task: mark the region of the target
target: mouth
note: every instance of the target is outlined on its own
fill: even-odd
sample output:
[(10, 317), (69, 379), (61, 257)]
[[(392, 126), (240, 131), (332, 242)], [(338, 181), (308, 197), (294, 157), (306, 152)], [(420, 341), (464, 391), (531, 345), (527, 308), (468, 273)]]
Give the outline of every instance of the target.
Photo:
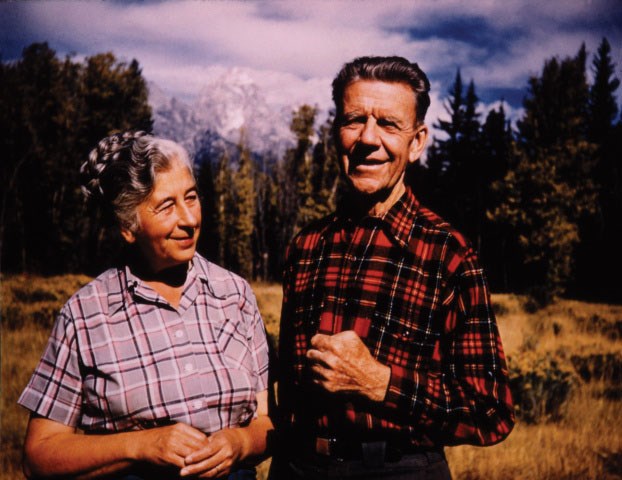
[(194, 246), (195, 242), (195, 241), (194, 237), (181, 237), (179, 238), (171, 238), (179, 247), (184, 248), (189, 248)]
[(350, 164), (350, 170), (354, 171), (359, 170), (373, 170), (381, 167), (390, 162), (387, 160), (365, 159), (353, 159)]

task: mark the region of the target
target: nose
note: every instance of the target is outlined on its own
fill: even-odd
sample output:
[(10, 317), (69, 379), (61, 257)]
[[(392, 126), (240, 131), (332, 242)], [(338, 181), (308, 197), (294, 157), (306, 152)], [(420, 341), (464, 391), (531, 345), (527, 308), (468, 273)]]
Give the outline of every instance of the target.
[(381, 145), (380, 144), (380, 138), (378, 134), (377, 125), (376, 121), (371, 115), (367, 120), (364, 126), (360, 136), (360, 142), (366, 145), (377, 146)]
[(189, 205), (182, 203), (178, 211), (179, 213), (179, 226), (184, 227), (190, 227), (195, 228), (199, 225), (201, 216), (200, 207), (193, 205)]

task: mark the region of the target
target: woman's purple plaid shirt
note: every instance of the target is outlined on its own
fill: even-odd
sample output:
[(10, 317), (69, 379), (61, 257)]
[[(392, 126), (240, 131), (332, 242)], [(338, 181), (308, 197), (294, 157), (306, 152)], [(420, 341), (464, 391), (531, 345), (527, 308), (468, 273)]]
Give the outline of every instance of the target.
[(264, 328), (253, 293), (246, 281), (195, 254), (180, 304), (177, 310), (131, 273), (129, 268), (108, 270), (78, 292), (67, 302), (58, 317), (45, 352), (28, 385), (18, 401), (21, 405), (43, 417), (90, 432), (110, 432), (146, 428), (182, 421), (207, 433), (244, 424), (256, 413), (256, 393), (267, 389), (268, 349)]

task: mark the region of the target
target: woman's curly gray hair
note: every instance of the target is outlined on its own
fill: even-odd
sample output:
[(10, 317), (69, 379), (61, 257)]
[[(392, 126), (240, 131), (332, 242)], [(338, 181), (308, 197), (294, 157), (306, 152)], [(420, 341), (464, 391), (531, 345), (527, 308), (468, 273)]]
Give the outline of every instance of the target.
[(82, 191), (87, 199), (98, 201), (102, 206), (106, 214), (111, 215), (120, 227), (135, 232), (138, 226), (137, 208), (152, 192), (157, 174), (170, 168), (173, 161), (180, 161), (188, 166), (189, 171), (193, 174), (192, 165), (187, 151), (180, 145), (172, 141), (149, 135), (142, 131), (129, 131), (112, 135), (101, 140), (96, 148), (91, 151), (87, 161), (83, 163), (80, 169)]

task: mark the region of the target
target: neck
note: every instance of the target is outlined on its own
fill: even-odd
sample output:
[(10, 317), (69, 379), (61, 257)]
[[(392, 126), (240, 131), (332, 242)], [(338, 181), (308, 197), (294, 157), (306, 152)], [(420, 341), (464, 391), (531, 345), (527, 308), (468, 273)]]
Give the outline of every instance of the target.
[(172, 288), (181, 287), (185, 284), (188, 270), (188, 262), (159, 270), (155, 270), (141, 257), (139, 257), (134, 259), (130, 264), (132, 271), (142, 280), (151, 284), (158, 283)]
[(381, 192), (371, 195), (366, 195), (355, 191), (351, 192), (349, 204), (350, 210), (357, 216), (366, 216), (379, 217), (384, 215), (399, 200), (406, 190), (404, 183), (400, 181), (393, 189), (388, 192)]

